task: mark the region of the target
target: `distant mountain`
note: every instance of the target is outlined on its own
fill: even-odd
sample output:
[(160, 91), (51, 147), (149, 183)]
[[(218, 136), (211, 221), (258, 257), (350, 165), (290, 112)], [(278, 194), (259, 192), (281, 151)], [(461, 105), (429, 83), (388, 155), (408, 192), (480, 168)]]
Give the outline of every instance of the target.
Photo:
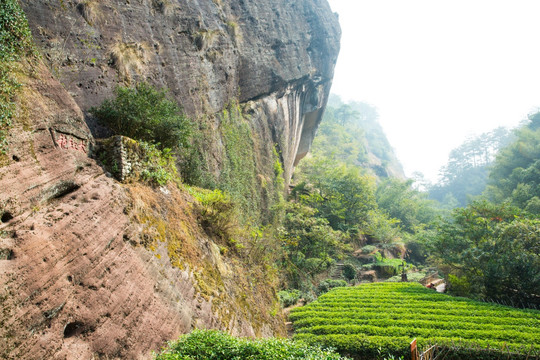
[(326, 111), (313, 144), (312, 151), (315, 156), (321, 156), (341, 162), (360, 167), (379, 178), (405, 178), (404, 171), (393, 150), (378, 120), (378, 114), (376, 108), (368, 104), (356, 101), (344, 103), (338, 95), (331, 94)]

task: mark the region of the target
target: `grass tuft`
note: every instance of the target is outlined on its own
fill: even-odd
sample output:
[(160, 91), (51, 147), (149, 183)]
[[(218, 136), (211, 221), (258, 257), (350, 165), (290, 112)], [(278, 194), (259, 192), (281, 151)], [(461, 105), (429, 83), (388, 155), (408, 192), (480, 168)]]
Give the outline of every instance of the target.
[(89, 25), (94, 25), (100, 16), (99, 2), (96, 0), (85, 0), (77, 5), (77, 9)]
[(111, 48), (110, 53), (111, 63), (118, 72), (119, 75), (124, 81), (131, 82), (133, 72), (139, 75), (143, 73), (145, 69), (145, 65), (149, 60), (149, 56), (150, 52), (148, 47), (146, 44), (137, 42), (126, 43), (122, 42), (116, 42)]

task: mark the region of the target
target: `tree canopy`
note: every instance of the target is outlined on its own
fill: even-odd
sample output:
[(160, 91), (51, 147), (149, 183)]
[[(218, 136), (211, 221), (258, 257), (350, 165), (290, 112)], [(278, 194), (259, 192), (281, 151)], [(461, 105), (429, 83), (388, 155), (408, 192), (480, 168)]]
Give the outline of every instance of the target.
[(487, 194), (490, 199), (498, 204), (509, 200), (512, 204), (535, 214), (540, 215), (540, 113), (531, 115), (528, 123), (516, 131), (515, 135), (516, 139), (510, 144), (501, 150), (497, 156), (489, 176), (489, 185), (487, 190)]
[(177, 149), (188, 146), (192, 130), (192, 125), (189, 119), (185, 116), (177, 103), (173, 100), (169, 99), (168, 94), (165, 90), (159, 90), (144, 82), (140, 82), (133, 88), (118, 86), (115, 90), (115, 97), (104, 101), (99, 107), (92, 108), (90, 112), (103, 124), (109, 127), (114, 133), (158, 145), (162, 149), (166, 148)]
[(430, 197), (450, 207), (454, 207), (458, 206), (465, 207), (472, 197), (481, 195), (486, 186), (490, 167), (495, 159), (499, 149), (508, 144), (511, 138), (511, 133), (505, 128), (501, 127), (494, 130), (469, 139), (459, 146), (451, 151), (447, 164), (440, 171), (441, 179), (439, 183), (429, 187), (429, 191)]
[(451, 289), (455, 294), (491, 300), (504, 301), (511, 304), (527, 306), (540, 304), (540, 242), (540, 220), (528, 215), (518, 208), (507, 204), (494, 204), (484, 200), (472, 203), (468, 207), (455, 209), (452, 217), (442, 222), (437, 229), (437, 234), (433, 242), (433, 256), (449, 276)]

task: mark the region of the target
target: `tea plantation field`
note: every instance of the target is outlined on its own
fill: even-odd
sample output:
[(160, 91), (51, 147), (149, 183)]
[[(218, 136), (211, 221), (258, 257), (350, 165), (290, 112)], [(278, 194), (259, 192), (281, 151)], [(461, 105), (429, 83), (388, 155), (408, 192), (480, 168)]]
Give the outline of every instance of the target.
[(410, 357), (409, 343), (416, 337), (420, 348), (433, 344), (446, 345), (453, 348), (454, 358), (489, 359), (536, 359), (540, 353), (540, 311), (519, 309), (441, 294), (415, 283), (371, 283), (355, 287), (337, 288), (320, 297), (317, 301), (293, 310), (290, 317), (295, 329), (295, 339), (334, 347), (343, 354), (350, 355), (358, 359), (373, 359), (388, 355)]

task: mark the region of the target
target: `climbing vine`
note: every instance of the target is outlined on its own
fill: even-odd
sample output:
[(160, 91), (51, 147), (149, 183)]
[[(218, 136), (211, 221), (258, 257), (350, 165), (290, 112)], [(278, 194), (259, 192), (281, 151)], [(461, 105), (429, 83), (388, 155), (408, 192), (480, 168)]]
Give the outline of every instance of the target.
[(260, 182), (264, 185), (264, 179), (258, 179), (252, 134), (249, 124), (244, 117), (238, 104), (233, 104), (222, 111), (221, 118), (221, 131), (226, 153), (226, 157), (219, 181), (219, 188), (229, 194), (242, 210), (246, 217), (252, 217), (260, 213), (260, 195), (259, 190)]

